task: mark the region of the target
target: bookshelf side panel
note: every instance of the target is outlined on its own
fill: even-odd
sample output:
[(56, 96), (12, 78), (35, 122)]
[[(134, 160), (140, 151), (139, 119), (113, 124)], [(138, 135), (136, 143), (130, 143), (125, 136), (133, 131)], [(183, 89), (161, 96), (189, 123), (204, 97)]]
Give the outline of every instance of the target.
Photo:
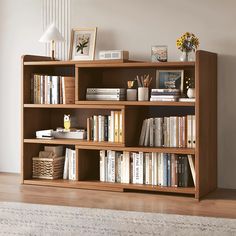
[(197, 51), (196, 56), (196, 111), (197, 129), (196, 152), (197, 159), (196, 163), (197, 177), (198, 198), (203, 196), (214, 190), (217, 186), (217, 54), (204, 51)]

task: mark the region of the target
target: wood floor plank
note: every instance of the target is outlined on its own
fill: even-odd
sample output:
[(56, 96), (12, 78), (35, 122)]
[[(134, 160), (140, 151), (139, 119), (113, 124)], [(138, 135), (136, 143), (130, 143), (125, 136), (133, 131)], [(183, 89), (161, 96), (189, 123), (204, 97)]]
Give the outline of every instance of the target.
[(99, 191), (91, 190), (73, 189), (50, 187), (41, 186), (21, 185), (20, 182), (20, 175), (14, 174), (0, 173), (0, 201), (9, 201), (42, 204), (47, 204), (84, 207), (113, 209), (134, 211), (151, 212), (188, 215), (220, 217), (229, 218), (236, 218), (236, 190), (219, 189), (209, 195), (200, 201), (186, 196), (172, 196), (164, 194), (158, 194), (148, 193), (150, 194), (127, 192), (123, 193), (117, 192)]

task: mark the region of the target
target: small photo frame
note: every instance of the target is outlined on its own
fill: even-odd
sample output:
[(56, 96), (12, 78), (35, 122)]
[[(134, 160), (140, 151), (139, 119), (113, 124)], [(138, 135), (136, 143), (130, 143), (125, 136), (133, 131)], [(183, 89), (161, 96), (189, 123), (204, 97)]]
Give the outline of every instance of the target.
[(151, 49), (151, 61), (154, 62), (167, 62), (168, 56), (168, 47), (164, 45), (160, 46), (152, 46)]
[(94, 28), (84, 28), (72, 29), (71, 34), (71, 39), (70, 50), (69, 59), (72, 60), (94, 60), (95, 53), (96, 37), (97, 29), (96, 27)]
[(184, 70), (157, 70), (156, 73), (156, 88), (165, 89), (180, 89), (182, 95), (183, 92), (184, 82)]

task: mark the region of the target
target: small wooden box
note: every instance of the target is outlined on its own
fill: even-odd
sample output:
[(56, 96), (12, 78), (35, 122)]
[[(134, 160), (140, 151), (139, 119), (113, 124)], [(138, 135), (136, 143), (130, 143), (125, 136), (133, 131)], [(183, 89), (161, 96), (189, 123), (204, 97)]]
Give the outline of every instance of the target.
[(64, 163), (65, 158), (63, 155), (62, 157), (46, 158), (33, 157), (32, 159), (33, 161), (33, 178), (46, 179), (56, 179), (61, 178), (63, 177)]

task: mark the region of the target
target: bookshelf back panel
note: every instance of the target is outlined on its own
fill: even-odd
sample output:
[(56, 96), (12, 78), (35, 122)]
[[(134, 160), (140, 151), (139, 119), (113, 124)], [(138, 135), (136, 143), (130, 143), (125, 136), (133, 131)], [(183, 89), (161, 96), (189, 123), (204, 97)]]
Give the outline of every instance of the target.
[(87, 129), (87, 118), (96, 115), (110, 115), (110, 111), (116, 109), (109, 109), (111, 110), (100, 108), (102, 109), (65, 109), (67, 110), (61, 109), (54, 109), (46, 108), (48, 109), (36, 108), (24, 108), (24, 139), (34, 138), (36, 131), (41, 130), (48, 129), (52, 129), (54, 130), (59, 127), (64, 127), (64, 115), (70, 114), (71, 120), (71, 128)]
[(125, 112), (125, 135), (126, 145), (129, 146), (138, 146), (139, 140), (144, 119), (150, 118), (175, 116), (179, 116), (194, 115), (195, 113), (195, 108), (193, 107), (170, 107), (160, 106), (156, 107), (154, 106), (151, 106), (147, 107), (128, 107)]
[(23, 94), (23, 103), (26, 104), (30, 104), (31, 102), (31, 78), (32, 78), (34, 74), (44, 75), (59, 76), (75, 76), (75, 71), (74, 66), (25, 66), (24, 70), (23, 89), (24, 93)]
[(77, 150), (78, 156), (78, 168), (79, 181), (88, 180), (99, 180), (99, 167), (100, 159), (99, 150), (91, 150), (79, 149)]
[(33, 174), (32, 171), (33, 167), (33, 163), (32, 158), (34, 157), (38, 157), (40, 151), (43, 151), (45, 146), (63, 146), (63, 155), (65, 155), (65, 149), (68, 148), (75, 149), (75, 146), (71, 145), (65, 145), (47, 144), (48, 145), (42, 144), (24, 144), (23, 163), (23, 170), (24, 168), (23, 174), (23, 178), (24, 180), (31, 179)]

